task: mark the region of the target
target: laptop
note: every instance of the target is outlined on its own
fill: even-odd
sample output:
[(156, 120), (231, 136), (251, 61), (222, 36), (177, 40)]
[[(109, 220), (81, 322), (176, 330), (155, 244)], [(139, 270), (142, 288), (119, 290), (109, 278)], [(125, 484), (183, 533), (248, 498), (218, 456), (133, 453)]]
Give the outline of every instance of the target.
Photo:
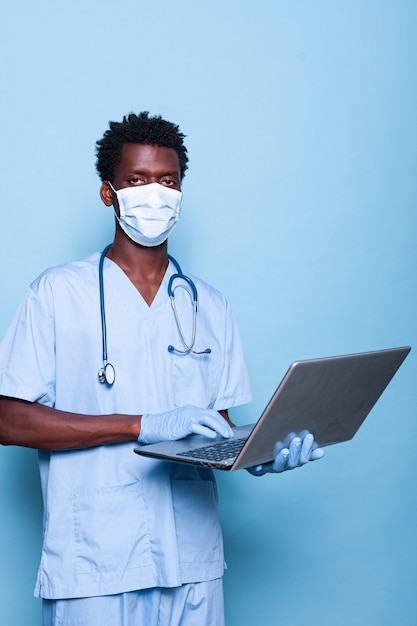
[(293, 362), (256, 423), (234, 428), (234, 437), (226, 440), (220, 436), (213, 439), (194, 434), (180, 440), (144, 445), (134, 449), (136, 453), (143, 456), (230, 471), (247, 468), (273, 460), (274, 445), (278, 441), (283, 442), (289, 433), (299, 433), (306, 428), (313, 434), (318, 445), (322, 447), (350, 440), (355, 434), (389, 383), (410, 351), (410, 346), (383, 350)]

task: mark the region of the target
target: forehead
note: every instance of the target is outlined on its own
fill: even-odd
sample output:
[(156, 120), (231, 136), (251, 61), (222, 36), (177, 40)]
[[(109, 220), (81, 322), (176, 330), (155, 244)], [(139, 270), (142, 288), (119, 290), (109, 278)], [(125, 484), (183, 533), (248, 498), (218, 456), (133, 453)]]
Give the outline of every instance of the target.
[(120, 161), (116, 165), (114, 169), (115, 176), (121, 176), (126, 172), (132, 171), (157, 174), (173, 173), (175, 172), (180, 173), (180, 167), (178, 155), (174, 149), (156, 145), (129, 143), (125, 143), (122, 148)]

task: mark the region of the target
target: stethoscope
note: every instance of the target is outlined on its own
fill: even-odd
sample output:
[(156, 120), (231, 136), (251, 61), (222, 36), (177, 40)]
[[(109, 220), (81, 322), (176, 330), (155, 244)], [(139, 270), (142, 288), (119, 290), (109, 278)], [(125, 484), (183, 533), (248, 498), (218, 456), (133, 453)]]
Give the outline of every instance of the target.
[[(197, 302), (198, 298), (196, 286), (190, 277), (184, 275), (179, 264), (172, 256), (168, 255), (169, 260), (172, 262), (176, 270), (169, 280), (167, 289), (179, 334), (182, 341), (185, 347), (185, 350), (176, 349), (173, 345), (168, 345), (168, 352), (181, 354), (185, 355), (191, 353), (196, 355), (211, 354), (211, 348), (200, 351), (193, 350), (196, 336), (197, 310)], [(109, 386), (112, 386), (115, 380), (115, 367), (108, 361), (107, 348), (107, 337), (105, 307), (103, 267), (106, 254), (112, 244), (109, 244), (102, 252), (100, 257), (98, 270), (102, 337), (102, 356), (103, 364), (98, 372), (98, 376), (100, 383), (105, 383)], [(188, 343), (184, 335), (175, 304), (175, 291), (178, 287), (185, 290), (192, 300), (193, 312), (193, 324), (191, 341)], [(191, 291), (191, 293), (184, 284), (178, 284), (174, 286), (174, 282), (179, 280), (184, 281)]]

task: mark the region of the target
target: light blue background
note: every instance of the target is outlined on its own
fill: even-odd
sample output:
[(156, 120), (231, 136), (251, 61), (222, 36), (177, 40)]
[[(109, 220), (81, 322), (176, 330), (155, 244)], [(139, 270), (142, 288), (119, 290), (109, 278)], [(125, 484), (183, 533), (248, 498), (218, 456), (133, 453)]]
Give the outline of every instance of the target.
[[(252, 405), (233, 412), (236, 422), (254, 421), (292, 360), (408, 344), (415, 348), (353, 441), (328, 449), (325, 460), (285, 475), (256, 479), (243, 472), (219, 477), (228, 570), (225, 577), (227, 626), (260, 624), (414, 626), (417, 622), (416, 582), (417, 566), (416, 532), (417, 494), (415, 477), (417, 320), (416, 302), (417, 104), (417, 4), (412, 0), (304, 0), (212, 1), (78, 0), (21, 1), (2, 4), (1, 71), (1, 174), (0, 335), (4, 332), (30, 281), (44, 268), (101, 249), (113, 236), (113, 217), (99, 200), (93, 147), (111, 119), (146, 109), (178, 123), (187, 136), (191, 165), (184, 182), (183, 217), (171, 240), (170, 250), (187, 269), (213, 283), (228, 295), (241, 330), (256, 397)], [(40, 602), (31, 597), (40, 550), (41, 507), (35, 451), (0, 448), (0, 621), (8, 626), (40, 626)]]

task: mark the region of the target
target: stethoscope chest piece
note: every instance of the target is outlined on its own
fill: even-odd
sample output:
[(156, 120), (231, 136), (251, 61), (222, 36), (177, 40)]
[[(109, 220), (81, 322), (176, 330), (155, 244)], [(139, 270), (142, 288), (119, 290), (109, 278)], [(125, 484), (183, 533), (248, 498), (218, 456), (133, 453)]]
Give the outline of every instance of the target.
[(98, 374), (98, 376), (100, 383), (105, 383), (109, 386), (112, 386), (115, 380), (115, 370), (112, 364), (110, 363), (106, 363), (103, 367), (99, 369)]

